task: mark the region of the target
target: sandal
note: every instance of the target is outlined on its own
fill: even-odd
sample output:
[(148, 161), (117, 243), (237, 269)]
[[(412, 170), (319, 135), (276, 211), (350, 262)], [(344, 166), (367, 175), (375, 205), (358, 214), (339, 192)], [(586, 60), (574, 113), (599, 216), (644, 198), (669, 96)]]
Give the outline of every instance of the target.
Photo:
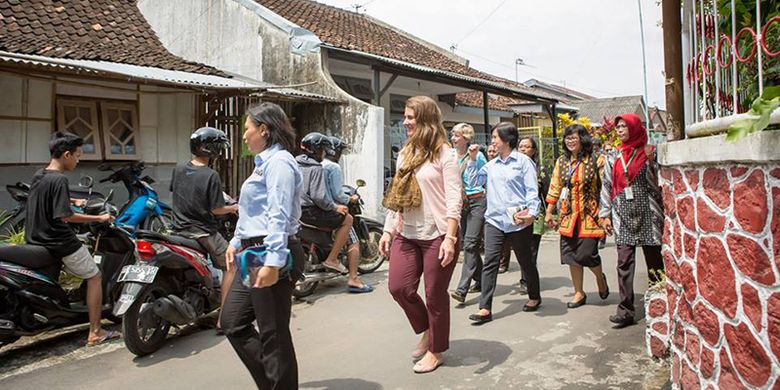
[(440, 359), (442, 360), (437, 360), (437, 361), (433, 366), (427, 367), (423, 367), (418, 361), (418, 363), (414, 365), (413, 369), (414, 373), (418, 374), (422, 374), (429, 373), (434, 371), (440, 366), (444, 364), (444, 359)]
[(122, 335), (119, 331), (108, 330), (103, 337), (95, 341), (88, 341), (86, 344), (87, 347), (96, 346), (116, 339), (121, 339)]
[(326, 268), (330, 270), (335, 271), (341, 274), (344, 274), (348, 272), (348, 271), (344, 265), (339, 262), (337, 265), (333, 265), (326, 263), (328, 262), (323, 262), (322, 265)]

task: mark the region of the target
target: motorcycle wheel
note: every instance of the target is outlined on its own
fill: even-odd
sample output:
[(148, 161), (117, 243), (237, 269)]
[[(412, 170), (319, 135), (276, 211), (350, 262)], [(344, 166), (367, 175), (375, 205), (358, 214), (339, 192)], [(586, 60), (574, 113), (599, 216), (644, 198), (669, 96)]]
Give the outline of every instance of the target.
[(149, 215), (143, 224), (143, 229), (155, 232), (162, 234), (169, 234), (173, 218), (170, 210), (165, 210), (162, 215), (158, 215), (154, 214)]
[(383, 230), (378, 227), (370, 227), (367, 239), (362, 239), (360, 247), (361, 251), (361, 256), (357, 271), (361, 274), (365, 274), (374, 272), (382, 265), (386, 258), (387, 257), (379, 255), (379, 242), (383, 234)]
[(162, 283), (154, 283), (151, 287), (147, 289), (140, 295), (123, 316), (122, 325), (123, 335), (126, 347), (129, 351), (137, 356), (144, 356), (152, 353), (156, 351), (162, 346), (165, 341), (171, 325), (166, 321), (154, 314), (152, 310), (153, 303), (157, 298), (168, 295), (168, 290)]

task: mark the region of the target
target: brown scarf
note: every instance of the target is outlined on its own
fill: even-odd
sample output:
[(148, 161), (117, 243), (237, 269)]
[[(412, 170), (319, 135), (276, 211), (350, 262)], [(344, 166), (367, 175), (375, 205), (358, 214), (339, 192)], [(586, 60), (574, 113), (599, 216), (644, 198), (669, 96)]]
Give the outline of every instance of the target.
[(409, 166), (412, 164), (406, 164), (406, 167), (399, 168), (390, 185), (389, 189), (386, 193), (382, 204), (386, 208), (393, 211), (400, 212), (421, 206), (422, 200), (422, 193), (416, 179), (415, 172), (416, 167)]

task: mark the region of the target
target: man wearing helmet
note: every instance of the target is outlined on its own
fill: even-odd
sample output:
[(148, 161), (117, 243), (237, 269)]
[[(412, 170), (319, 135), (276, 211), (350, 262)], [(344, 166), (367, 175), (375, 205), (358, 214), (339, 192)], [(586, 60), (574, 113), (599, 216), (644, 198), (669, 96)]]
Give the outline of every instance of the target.
[[(213, 265), (223, 271), (221, 287), (221, 298), (223, 303), (235, 274), (235, 269), (228, 269), (226, 261), (227, 241), (218, 233), (216, 216), (238, 212), (238, 205), (225, 205), (220, 177), (218, 173), (209, 167), (209, 163), (220, 155), (229, 145), (229, 141), (225, 133), (218, 129), (210, 127), (202, 127), (192, 134), (190, 140), (190, 149), (193, 156), (192, 161), (177, 164), (172, 176), (170, 189), (172, 193), (173, 229), (175, 233), (195, 239), (207, 250)], [(217, 331), (222, 332), (218, 322)]]
[(308, 224), (335, 230), (334, 245), (323, 265), (328, 268), (341, 273), (347, 273), (346, 268), (338, 261), (338, 255), (341, 249), (346, 243), (353, 220), (346, 206), (335, 203), (329, 194), (325, 172), (321, 163), (327, 150), (332, 146), (328, 137), (318, 132), (313, 132), (306, 135), (301, 141), (302, 154), (296, 157), (299, 166), (303, 176), (304, 190), (302, 197), (302, 210), (301, 221)]
[[(351, 202), (357, 202), (359, 198), (356, 194), (351, 197), (346, 195), (342, 189), (343, 183), (343, 177), (341, 168), (338, 162), (344, 149), (347, 149), (347, 144), (337, 137), (331, 136), (329, 138), (331, 145), (326, 152), (326, 157), (321, 163), (325, 172), (329, 198), (341, 205), (347, 205)], [(364, 293), (373, 291), (373, 287), (363, 283), (358, 276), (358, 266), (360, 259), (360, 242), (354, 227), (350, 226), (347, 244), (348, 271), (349, 275), (347, 286), (349, 292), (354, 293)]]

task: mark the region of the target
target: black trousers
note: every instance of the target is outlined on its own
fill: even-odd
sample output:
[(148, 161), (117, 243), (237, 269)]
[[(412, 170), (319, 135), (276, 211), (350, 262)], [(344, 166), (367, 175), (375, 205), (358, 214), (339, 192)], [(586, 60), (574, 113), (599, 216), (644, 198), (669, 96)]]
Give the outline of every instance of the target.
[(537, 268), (532, 260), (531, 251), (531, 243), (533, 234), (533, 226), (529, 226), (522, 230), (515, 232), (506, 233), (486, 222), (485, 227), (485, 262), (482, 275), (482, 287), (479, 308), (492, 311), (492, 301), (496, 286), (500, 259), (503, 245), (506, 240), (510, 242), (527, 280), (529, 299), (534, 300), (541, 299), (540, 295), (539, 276)]
[[(617, 270), (619, 283), (620, 301), (617, 310), (617, 315), (623, 318), (634, 319), (635, 312), (634, 305), (634, 291), (633, 284), (635, 272), (635, 263), (636, 247), (628, 245), (617, 245), (618, 257), (618, 263)], [(664, 266), (661, 251), (661, 246), (642, 246), (648, 271), (648, 278), (651, 283), (659, 281), (660, 276), (658, 272), (663, 270)]]
[[(236, 276), (221, 311), (221, 325), (229, 341), (241, 360), (250, 372), (259, 389), (285, 390), (298, 388), (298, 366), (289, 326), (291, 312), (293, 283), (288, 277), (280, 278), (275, 285), (265, 288), (246, 288), (241, 282), (240, 278)], [(305, 257), (300, 242), (291, 238), (288, 242), (288, 247), (291, 251), (296, 264)], [(256, 319), (259, 332), (253, 327)]]
[(481, 235), (484, 223), (484, 215), (486, 208), (486, 198), (483, 196), (473, 199), (469, 199), (462, 212), (460, 229), (462, 236), (464, 255), (464, 263), (462, 269), (462, 274), (456, 291), (464, 295), (468, 292), (472, 278), (476, 281), (477, 285), (480, 285), (483, 264), (480, 255), (480, 247)]
[[(540, 244), (543, 235), (532, 234), (531, 245), (531, 251), (532, 261), (534, 265), (537, 265), (537, 261)], [(525, 275), (523, 274), (521, 269), (521, 281), (526, 281)]]

